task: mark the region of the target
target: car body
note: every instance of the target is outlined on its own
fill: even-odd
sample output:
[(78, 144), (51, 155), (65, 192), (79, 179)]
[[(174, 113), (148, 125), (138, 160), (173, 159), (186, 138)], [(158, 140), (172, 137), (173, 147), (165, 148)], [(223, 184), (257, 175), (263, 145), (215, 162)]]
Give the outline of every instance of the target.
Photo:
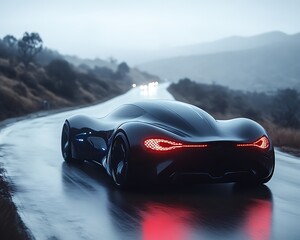
[(216, 120), (205, 111), (195, 106), (177, 101), (165, 100), (151, 100), (122, 105), (103, 118), (94, 118), (83, 115), (76, 115), (67, 119), (63, 127), (61, 143), (62, 155), (67, 162), (76, 163), (86, 161), (93, 161), (101, 164), (114, 181), (117, 186), (122, 187), (132, 184), (178, 181), (182, 182), (186, 181), (196, 183), (213, 182), (217, 183), (224, 182), (264, 183), (270, 180), (273, 174), (275, 165), (274, 147), (267, 133), (263, 127), (250, 119), (242, 118), (227, 120)]

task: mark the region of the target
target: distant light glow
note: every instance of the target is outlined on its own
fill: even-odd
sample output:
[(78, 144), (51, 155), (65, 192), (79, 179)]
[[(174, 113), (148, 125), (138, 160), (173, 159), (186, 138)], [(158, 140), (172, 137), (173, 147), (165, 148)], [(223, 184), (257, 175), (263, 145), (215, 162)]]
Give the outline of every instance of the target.
[(144, 141), (144, 144), (146, 148), (156, 151), (168, 151), (180, 148), (203, 148), (208, 146), (205, 144), (184, 144), (177, 142), (171, 141), (164, 139), (148, 139)]
[(157, 81), (153, 82), (155, 81), (151, 82), (147, 84), (141, 85), (140, 88), (140, 92), (142, 96), (152, 96), (156, 95), (158, 83)]
[(238, 144), (236, 145), (239, 147), (256, 147), (262, 149), (268, 149), (270, 145), (270, 143), (267, 137), (265, 136), (262, 137), (256, 141), (252, 143)]
[(132, 84), (132, 86), (134, 89), (137, 85), (136, 84)]

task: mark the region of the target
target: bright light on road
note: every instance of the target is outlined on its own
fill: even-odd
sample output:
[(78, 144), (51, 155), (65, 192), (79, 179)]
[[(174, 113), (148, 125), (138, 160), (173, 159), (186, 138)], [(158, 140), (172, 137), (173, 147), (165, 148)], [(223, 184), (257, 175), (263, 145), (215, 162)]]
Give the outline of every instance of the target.
[(140, 88), (140, 92), (142, 96), (151, 96), (155, 95), (157, 90), (158, 83), (157, 81), (155, 82), (151, 82), (146, 85), (141, 85)]

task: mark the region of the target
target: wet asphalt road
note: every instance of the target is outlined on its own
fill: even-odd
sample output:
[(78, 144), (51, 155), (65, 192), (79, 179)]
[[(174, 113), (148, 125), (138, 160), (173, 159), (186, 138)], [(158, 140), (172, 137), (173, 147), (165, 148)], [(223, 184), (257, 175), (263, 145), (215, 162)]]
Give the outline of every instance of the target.
[(276, 151), (276, 166), (275, 173), (271, 181), (265, 185), (252, 189), (244, 189), (234, 184), (201, 185), (193, 188), (154, 189), (145, 191), (141, 189), (125, 192), (115, 189), (110, 178), (106, 174), (98, 165), (86, 163), (82, 166), (71, 166), (64, 163), (60, 151), (60, 140), (61, 128), (66, 117), (78, 113), (84, 113), (101, 117), (124, 102), (147, 98), (172, 98), (163, 85), (149, 93), (141, 92), (136, 88), (124, 95), (99, 105), (91, 107), (44, 117), (24, 120), (10, 125), (0, 131), (0, 162), (4, 164), (8, 176), (15, 189), (14, 200), (19, 210), (21, 217), (36, 239), (142, 239), (146, 240), (155, 239), (168, 239), (172, 240), (187, 239), (300, 239), (300, 159)]

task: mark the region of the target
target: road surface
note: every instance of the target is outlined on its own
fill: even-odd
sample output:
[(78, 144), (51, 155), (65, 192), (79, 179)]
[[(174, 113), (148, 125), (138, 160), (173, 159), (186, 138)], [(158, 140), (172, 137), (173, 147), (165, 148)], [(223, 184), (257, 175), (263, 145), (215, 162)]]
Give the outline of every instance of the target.
[(13, 199), (17, 206), (20, 216), (33, 235), (37, 239), (111, 239), (142, 239), (146, 240), (155, 239), (184, 240), (193, 239), (300, 239), (300, 159), (287, 155), (276, 150), (276, 167), (274, 176), (270, 182), (258, 188), (252, 189), (245, 189), (233, 184), (202, 185), (192, 188), (162, 189), (147, 191), (139, 189), (127, 192), (116, 190), (111, 180), (99, 166), (87, 163), (80, 167), (70, 166), (64, 163), (60, 151), (60, 139), (61, 129), (65, 118), (76, 113), (83, 113), (100, 117), (106, 115), (110, 111), (123, 103), (146, 98), (155, 98), (172, 99), (171, 95), (166, 91), (166, 85), (161, 85), (156, 89), (140, 92), (140, 88), (136, 88), (123, 95), (101, 104), (90, 107), (39, 118), (33, 118), (14, 123), (0, 130), (0, 159), (15, 190)]

